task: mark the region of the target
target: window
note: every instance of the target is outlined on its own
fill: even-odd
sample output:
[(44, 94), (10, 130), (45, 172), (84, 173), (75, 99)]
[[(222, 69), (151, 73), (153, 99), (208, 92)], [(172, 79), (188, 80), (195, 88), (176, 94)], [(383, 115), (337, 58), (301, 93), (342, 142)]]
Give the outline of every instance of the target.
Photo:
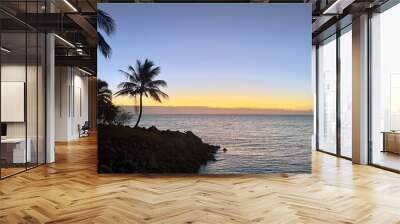
[(341, 32), (340, 41), (340, 123), (340, 141), (341, 145), (340, 150), (342, 156), (350, 158), (352, 157), (352, 37), (351, 26), (350, 26)]
[(318, 46), (318, 52), (318, 109), (318, 149), (332, 153), (336, 153), (336, 74), (336, 37), (333, 36)]
[[(0, 44), (1, 50), (0, 65), (1, 99), (0, 97), (1, 125), (0, 166), (0, 178), (2, 178), (18, 173), (45, 163), (45, 51), (45, 35), (28, 26), (22, 22), (14, 21), (15, 19), (5, 14), (0, 13), (1, 18), (8, 21), (8, 23), (0, 23)], [(19, 13), (39, 13), (42, 9), (43, 1), (27, 2), (10, 2), (1, 2), (0, 6), (9, 5), (18, 5)]]
[(372, 48), (371, 51), (372, 66), (371, 77), (371, 97), (370, 101), (371, 107), (370, 115), (371, 125), (371, 134), (372, 146), (370, 155), (373, 164), (393, 169), (400, 170), (400, 100), (400, 65), (399, 61), (400, 43), (400, 34), (398, 31), (398, 21), (400, 21), (400, 5), (397, 5), (381, 13), (373, 15), (371, 19)]

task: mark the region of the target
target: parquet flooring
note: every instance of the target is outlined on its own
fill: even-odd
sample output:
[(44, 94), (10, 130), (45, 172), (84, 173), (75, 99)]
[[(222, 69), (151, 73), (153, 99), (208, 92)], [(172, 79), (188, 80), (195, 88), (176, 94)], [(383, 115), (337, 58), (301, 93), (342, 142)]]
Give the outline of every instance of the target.
[(154, 176), (114, 175), (100, 175), (96, 173), (96, 141), (94, 136), (66, 144), (57, 144), (56, 163), (39, 167), (24, 173), (0, 181), (0, 223), (153, 223), (166, 223), (170, 224), (187, 223), (211, 223), (215, 224), (234, 223), (369, 223), (373, 224), (400, 223), (400, 175), (368, 166), (354, 165), (349, 161), (317, 152), (313, 152), (313, 175), (257, 175), (235, 176)]

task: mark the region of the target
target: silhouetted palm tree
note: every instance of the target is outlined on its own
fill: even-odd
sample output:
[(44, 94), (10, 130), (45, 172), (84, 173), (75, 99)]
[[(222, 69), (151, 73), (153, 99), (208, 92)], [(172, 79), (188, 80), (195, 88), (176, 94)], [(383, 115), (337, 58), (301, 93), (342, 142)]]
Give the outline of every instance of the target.
[(137, 127), (140, 121), (142, 115), (143, 105), (143, 96), (152, 98), (154, 100), (161, 103), (162, 102), (161, 98), (167, 99), (168, 95), (160, 90), (159, 87), (166, 87), (167, 83), (163, 80), (154, 80), (155, 77), (160, 74), (160, 67), (155, 67), (153, 61), (146, 59), (142, 64), (140, 60), (136, 60), (136, 67), (128, 66), (128, 71), (118, 70), (126, 76), (127, 81), (121, 82), (118, 86), (119, 90), (114, 94), (118, 96), (126, 95), (134, 98), (136, 106), (137, 98), (139, 96), (139, 115), (136, 123), (135, 128)]
[(110, 89), (108, 87), (108, 83), (98, 78), (97, 83), (97, 100), (98, 110), (97, 114), (98, 118), (98, 122), (101, 124), (109, 124), (113, 123), (118, 114), (118, 109), (112, 102), (112, 93)]
[(108, 88), (108, 84), (107, 82), (100, 79), (97, 79), (97, 96), (98, 104), (101, 105), (107, 105), (112, 104), (112, 91)]
[[(109, 36), (110, 36), (115, 32), (115, 28), (116, 26), (114, 20), (105, 12), (99, 9), (97, 11), (97, 24), (98, 28), (102, 30)], [(105, 58), (109, 58), (112, 52), (111, 48), (102, 35), (98, 30), (97, 32), (98, 42), (98, 46), (101, 52)]]

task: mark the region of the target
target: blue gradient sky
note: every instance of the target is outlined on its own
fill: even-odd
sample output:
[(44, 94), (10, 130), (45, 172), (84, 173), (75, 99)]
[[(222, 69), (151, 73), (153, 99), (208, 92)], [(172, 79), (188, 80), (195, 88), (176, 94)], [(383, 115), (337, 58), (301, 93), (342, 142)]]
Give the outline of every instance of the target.
[[(158, 78), (166, 80), (169, 84), (165, 90), (171, 98), (160, 106), (201, 106), (231, 108), (250, 108), (304, 110), (312, 110), (311, 73), (311, 8), (309, 4), (254, 4), (98, 4), (99, 8), (110, 14), (116, 20), (117, 32), (112, 37), (106, 38), (113, 50), (111, 58), (106, 59), (98, 52), (98, 77), (108, 82), (112, 90), (116, 91), (116, 85), (124, 79), (117, 69), (125, 69), (129, 64), (135, 65), (135, 60), (149, 58), (161, 67), (161, 74)], [(134, 101), (122, 98), (114, 101), (119, 104), (128, 104)], [(159, 105), (147, 99), (144, 105)]]

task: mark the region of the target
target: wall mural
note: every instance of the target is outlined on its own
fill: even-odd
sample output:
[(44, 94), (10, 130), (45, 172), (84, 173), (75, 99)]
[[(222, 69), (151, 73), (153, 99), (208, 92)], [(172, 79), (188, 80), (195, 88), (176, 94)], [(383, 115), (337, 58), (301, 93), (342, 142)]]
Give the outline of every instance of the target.
[(311, 173), (311, 137), (313, 130), (311, 64), (311, 6), (306, 4), (120, 4), (100, 3), (98, 19), (99, 44), (98, 63), (98, 173), (188, 173), (211, 174), (279, 173)]

